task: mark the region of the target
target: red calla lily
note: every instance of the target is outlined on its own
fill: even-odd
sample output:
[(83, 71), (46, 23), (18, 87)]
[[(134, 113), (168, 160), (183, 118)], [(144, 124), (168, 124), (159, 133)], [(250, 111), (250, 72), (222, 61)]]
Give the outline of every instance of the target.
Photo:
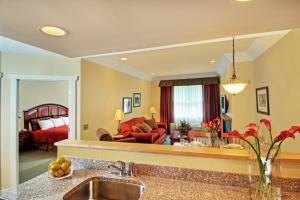
[(271, 124), (270, 120), (266, 119), (262, 119), (261, 118), (260, 123), (263, 123), (268, 130), (271, 131)]
[(257, 130), (250, 128), (244, 133), (243, 137), (246, 138), (250, 136), (252, 136), (257, 137), (258, 133), (257, 134)]
[(228, 137), (236, 137), (241, 138), (244, 136), (236, 130), (234, 130), (228, 133)]
[(300, 126), (294, 126), (290, 127), (288, 131), (293, 134), (297, 133), (295, 132), (300, 132)]
[(253, 129), (257, 131), (259, 128), (259, 126), (258, 125), (254, 123), (251, 123), (247, 125), (248, 129)]
[(278, 142), (285, 139), (289, 137), (293, 137), (291, 138), (295, 139), (294, 133), (293, 133), (289, 131), (288, 131), (284, 130), (286, 131), (281, 131), (280, 134), (277, 135), (274, 139), (275, 142)]

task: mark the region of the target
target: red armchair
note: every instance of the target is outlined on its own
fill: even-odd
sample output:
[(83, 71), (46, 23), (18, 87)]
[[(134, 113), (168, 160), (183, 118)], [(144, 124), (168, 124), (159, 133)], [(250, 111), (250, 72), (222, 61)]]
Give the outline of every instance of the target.
[(161, 144), (165, 141), (166, 135), (166, 126), (165, 124), (161, 122), (157, 123), (159, 128), (157, 129), (152, 130), (152, 132), (151, 133), (147, 133), (135, 132), (132, 130), (132, 126), (135, 125), (143, 123), (145, 120), (145, 118), (143, 117), (139, 117), (137, 118), (133, 118), (127, 121), (120, 124), (121, 134), (125, 136), (131, 135), (131, 136), (135, 138), (137, 142), (142, 143)]

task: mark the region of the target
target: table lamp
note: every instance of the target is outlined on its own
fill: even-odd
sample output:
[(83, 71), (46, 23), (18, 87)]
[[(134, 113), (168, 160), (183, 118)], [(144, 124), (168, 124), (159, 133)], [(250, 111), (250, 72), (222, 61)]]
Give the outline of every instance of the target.
[(151, 106), (149, 110), (149, 112), (152, 116), (152, 119), (154, 119), (154, 114), (158, 113), (157, 112), (155, 107), (153, 106)]
[(115, 113), (114, 120), (117, 120), (118, 122), (118, 133), (120, 133), (120, 124), (121, 120), (124, 120), (125, 118), (123, 111), (121, 109), (117, 109)]

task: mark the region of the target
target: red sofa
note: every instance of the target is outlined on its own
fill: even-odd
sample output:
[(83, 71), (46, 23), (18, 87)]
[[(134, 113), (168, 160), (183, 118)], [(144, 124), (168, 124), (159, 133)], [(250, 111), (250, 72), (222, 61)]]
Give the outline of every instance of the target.
[(152, 130), (152, 132), (150, 133), (133, 132), (132, 127), (134, 125), (143, 123), (145, 120), (145, 118), (143, 117), (139, 117), (137, 118), (133, 118), (127, 121), (120, 124), (120, 128), (121, 132), (122, 135), (126, 136), (130, 135), (135, 138), (137, 142), (142, 143), (161, 144), (165, 141), (166, 137), (166, 124), (161, 122), (158, 122), (157, 124), (159, 128), (157, 129)]

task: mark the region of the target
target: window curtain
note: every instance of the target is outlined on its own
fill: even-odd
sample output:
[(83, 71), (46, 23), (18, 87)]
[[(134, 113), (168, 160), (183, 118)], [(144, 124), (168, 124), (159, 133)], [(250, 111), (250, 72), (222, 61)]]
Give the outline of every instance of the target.
[(203, 106), (202, 99), (203, 101), (202, 92), (202, 86), (200, 85), (193, 85), (191, 86), (175, 86), (174, 89), (174, 119), (175, 123), (179, 123), (180, 121), (184, 120), (188, 122), (193, 126), (199, 126), (199, 125), (203, 120)]
[(210, 84), (206, 85), (203, 85), (203, 103), (204, 117), (204, 121), (208, 122), (209, 121), (215, 119), (216, 117), (220, 117), (220, 91), (219, 84)]
[(173, 122), (173, 87), (161, 87), (160, 107), (160, 121), (166, 123), (167, 125), (167, 130), (169, 133), (170, 129), (170, 123)]

